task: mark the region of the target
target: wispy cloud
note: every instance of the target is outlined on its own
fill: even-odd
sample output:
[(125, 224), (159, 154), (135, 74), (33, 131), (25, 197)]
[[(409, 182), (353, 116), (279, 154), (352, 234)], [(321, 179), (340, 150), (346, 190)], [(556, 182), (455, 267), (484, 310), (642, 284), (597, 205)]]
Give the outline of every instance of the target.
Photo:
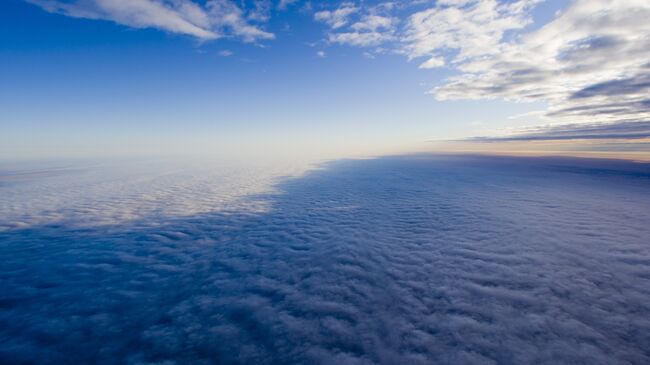
[(328, 42), (332, 43), (363, 47), (368, 47), (375, 46), (394, 40), (395, 31), (398, 19), (386, 14), (386, 7), (380, 6), (361, 8), (356, 6), (351, 3), (344, 3), (336, 9), (330, 11), (326, 10), (315, 13), (315, 20), (327, 23), (330, 27), (327, 38)]
[(316, 12), (314, 15), (315, 20), (324, 22), (328, 24), (332, 29), (337, 29), (342, 27), (347, 24), (351, 15), (359, 11), (359, 8), (350, 3), (347, 2), (340, 5), (337, 9), (333, 10), (325, 10)]
[(248, 42), (274, 38), (273, 34), (263, 30), (257, 25), (251, 23), (251, 17), (248, 17), (243, 9), (230, 0), (209, 0), (203, 3), (199, 3), (188, 0), (77, 0), (72, 1), (54, 0), (25, 0), (40, 7), (49, 12), (62, 14), (70, 17), (107, 20), (123, 25), (136, 28), (154, 28), (174, 33), (188, 35), (203, 40), (210, 40), (228, 36), (238, 37)]
[(298, 0), (279, 0), (277, 7), (280, 10), (287, 10), (291, 5), (295, 4)]
[(607, 139), (626, 140), (632, 140), (650, 138), (650, 122), (627, 121), (616, 123), (578, 123), (537, 127), (528, 128), (506, 136), (486, 137), (480, 137), (470, 138), (469, 141), (488, 142), (521, 141), (533, 141), (537, 140), (542, 141), (565, 140), (603, 140)]

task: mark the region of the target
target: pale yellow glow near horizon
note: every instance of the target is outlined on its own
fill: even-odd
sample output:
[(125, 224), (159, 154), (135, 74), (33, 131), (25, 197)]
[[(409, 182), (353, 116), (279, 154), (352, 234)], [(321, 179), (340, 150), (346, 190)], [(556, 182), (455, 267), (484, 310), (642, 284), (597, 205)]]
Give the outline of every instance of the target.
[[(650, 162), (650, 139), (625, 140), (578, 140), (556, 141), (515, 141), (483, 142), (464, 141), (444, 142), (435, 142), (431, 148), (432, 152), (461, 154), (465, 153), (522, 156), (560, 156), (590, 158), (620, 159), (644, 162)], [(626, 148), (635, 145), (635, 149)]]

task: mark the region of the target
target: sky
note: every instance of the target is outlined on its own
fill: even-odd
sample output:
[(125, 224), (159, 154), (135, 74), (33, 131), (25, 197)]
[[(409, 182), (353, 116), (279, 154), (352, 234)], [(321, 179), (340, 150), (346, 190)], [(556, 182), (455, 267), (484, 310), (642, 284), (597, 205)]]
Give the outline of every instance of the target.
[(340, 1), (122, 0), (6, 0), (0, 7), (0, 158), (4, 160), (174, 154), (209, 154), (240, 156), (262, 152), (288, 155), (307, 154), (331, 157), (435, 150), (554, 151), (625, 153), (638, 157), (649, 155), (650, 81), (650, 4), (643, 0), (609, 0), (569, 1), (552, 0), (486, 1), (458, 0), (428, 1)]
[(649, 0), (438, 0), (370, 1), (120, 0), (0, 0), (0, 363), (238, 364), (649, 364), (650, 356), (650, 164), (624, 160), (575, 158), (588, 155), (650, 161), (650, 6)]

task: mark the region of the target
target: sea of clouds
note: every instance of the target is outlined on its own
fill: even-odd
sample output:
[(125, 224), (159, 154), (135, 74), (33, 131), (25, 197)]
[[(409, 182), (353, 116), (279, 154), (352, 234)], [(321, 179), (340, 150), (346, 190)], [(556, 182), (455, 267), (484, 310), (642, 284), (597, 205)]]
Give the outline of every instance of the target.
[(650, 363), (650, 165), (600, 160), (418, 155), (332, 162), (297, 176), (280, 178), (288, 169), (257, 168), (145, 164), (125, 171), (98, 165), (0, 174), (0, 364), (421, 364), (645, 364)]

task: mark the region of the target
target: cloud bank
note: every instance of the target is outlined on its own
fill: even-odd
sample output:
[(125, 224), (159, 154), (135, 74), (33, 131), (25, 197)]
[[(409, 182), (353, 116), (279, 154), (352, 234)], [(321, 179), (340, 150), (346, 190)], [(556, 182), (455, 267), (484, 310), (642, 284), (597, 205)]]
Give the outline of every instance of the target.
[[(276, 191), (248, 197), (271, 207), (259, 212), (230, 209), (179, 216), (165, 215), (111, 225), (78, 227), (62, 221), (0, 231), (0, 274), (4, 286), (0, 298), (0, 363), (243, 364), (421, 364), (444, 363), (481, 364), (647, 364), (650, 360), (650, 249), (647, 242), (650, 235), (650, 170), (647, 165), (597, 160), (436, 157), (423, 155), (359, 161), (340, 161), (278, 185)], [(185, 179), (172, 179), (170, 190), (187, 202), (222, 183), (184, 172)], [(109, 199), (95, 201), (96, 215), (147, 202), (159, 187), (143, 182), (145, 189), (121, 204)], [(85, 189), (92, 194), (101, 187), (123, 193), (122, 179), (105, 178)], [(0, 193), (18, 184), (0, 182)], [(24, 189), (20, 198), (27, 198), (36, 190)], [(68, 207), (82, 212), (89, 208), (81, 204)]]

